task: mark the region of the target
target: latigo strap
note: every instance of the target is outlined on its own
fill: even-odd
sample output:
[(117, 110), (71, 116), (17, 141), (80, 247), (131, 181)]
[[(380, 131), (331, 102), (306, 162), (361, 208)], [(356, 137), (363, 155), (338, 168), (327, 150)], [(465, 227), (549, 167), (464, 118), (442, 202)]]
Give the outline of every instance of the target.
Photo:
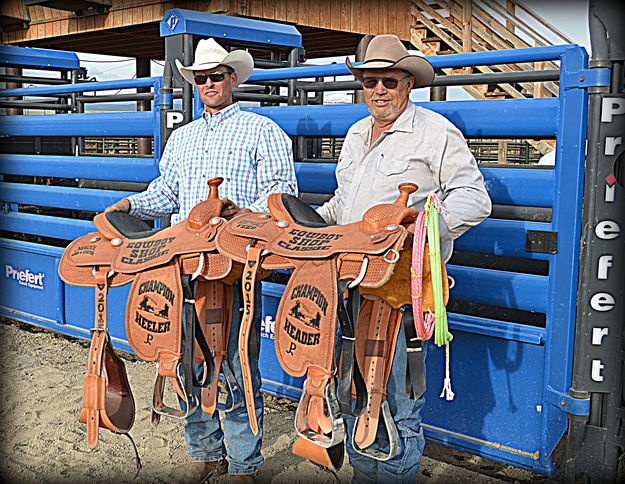
[[(386, 385), (389, 377), (402, 316), (402, 312), (393, 308), (384, 301), (376, 300), (367, 300), (363, 302), (357, 327), (356, 342), (356, 354), (364, 375), (369, 397), (368, 404), (363, 414), (356, 421), (352, 438), (354, 449), (358, 452), (378, 460), (388, 460), (395, 456), (400, 451), (398, 432), (388, 409), (388, 404), (386, 400)], [(371, 448), (376, 438), (380, 416), (385, 425), (389, 443), (389, 451), (384, 453), (381, 449)]]
[[(195, 301), (195, 305), (201, 330), (206, 340), (217, 371), (221, 370), (225, 378), (225, 389), (227, 393), (224, 404), (217, 404), (220, 380), (216, 377), (212, 384), (202, 390), (201, 406), (204, 412), (211, 416), (217, 408), (224, 411), (230, 411), (240, 405), (242, 399), (238, 384), (234, 376), (227, 359), (227, 350), (232, 318), (232, 309), (234, 293), (232, 286), (226, 285), (219, 281), (211, 281), (199, 280), (197, 287)], [(199, 347), (196, 347), (196, 362), (201, 363), (205, 360)]]

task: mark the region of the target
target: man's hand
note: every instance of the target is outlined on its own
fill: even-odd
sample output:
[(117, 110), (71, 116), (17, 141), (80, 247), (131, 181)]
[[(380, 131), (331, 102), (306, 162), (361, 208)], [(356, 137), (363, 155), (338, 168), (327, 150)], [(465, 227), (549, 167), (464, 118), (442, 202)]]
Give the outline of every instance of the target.
[(242, 209), (237, 206), (234, 202), (228, 199), (223, 199), (223, 207), (220, 215), (222, 218), (229, 219), (240, 213), (245, 212), (250, 212), (250, 209)]
[(110, 206), (105, 209), (105, 212), (117, 212), (128, 213), (131, 207), (130, 201), (125, 198), (121, 200)]

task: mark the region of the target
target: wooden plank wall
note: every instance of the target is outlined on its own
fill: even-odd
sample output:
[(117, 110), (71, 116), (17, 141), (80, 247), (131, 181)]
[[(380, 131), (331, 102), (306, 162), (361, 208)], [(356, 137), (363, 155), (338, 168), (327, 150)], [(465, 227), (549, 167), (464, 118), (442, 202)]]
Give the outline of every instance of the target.
[(18, 1), (12, 0), (8, 1), (6, 0), (0, 3), (0, 16), (6, 17), (11, 19), (15, 19), (19, 21), (28, 21), (30, 20), (27, 9), (24, 5), (24, 1)]
[[(29, 7), (31, 21), (29, 29), (15, 32), (2, 32), (0, 42), (9, 44), (52, 37), (69, 35), (160, 21), (168, 9), (179, 8), (216, 13), (227, 13), (248, 17), (286, 22), (306, 26), (364, 34), (394, 33), (404, 40), (409, 40), (412, 17), (410, 11), (410, 0), (217, 0), (175, 1), (151, 0), (113, 0), (110, 11), (106, 14), (83, 17), (77, 17), (70, 12), (42, 7)], [(22, 4), (17, 0), (3, 0), (7, 3)]]

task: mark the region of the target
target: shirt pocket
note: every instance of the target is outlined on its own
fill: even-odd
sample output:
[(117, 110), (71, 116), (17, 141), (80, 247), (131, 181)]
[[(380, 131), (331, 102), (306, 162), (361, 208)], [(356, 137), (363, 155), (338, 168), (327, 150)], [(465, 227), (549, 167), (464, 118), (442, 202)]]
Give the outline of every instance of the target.
[(379, 174), (385, 176), (400, 176), (404, 174), (407, 170), (410, 164), (408, 160), (404, 158), (398, 157), (385, 157), (381, 155), (376, 166), (376, 169)]
[(339, 185), (343, 185), (351, 183), (353, 179), (354, 175), (355, 167), (355, 163), (353, 159), (343, 159), (337, 164), (336, 171), (336, 175), (337, 181)]

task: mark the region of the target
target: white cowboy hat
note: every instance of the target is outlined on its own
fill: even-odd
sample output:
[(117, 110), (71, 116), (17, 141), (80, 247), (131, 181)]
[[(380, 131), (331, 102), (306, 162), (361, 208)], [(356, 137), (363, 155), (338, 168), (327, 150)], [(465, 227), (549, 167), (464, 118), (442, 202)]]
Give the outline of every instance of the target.
[(364, 63), (354, 66), (347, 57), (346, 65), (358, 80), (363, 81), (364, 70), (375, 69), (387, 69), (392, 68), (404, 70), (412, 74), (415, 80), (414, 88), (430, 86), (434, 78), (434, 70), (431, 64), (425, 59), (419, 56), (411, 55), (403, 45), (397, 36), (390, 34), (383, 34), (375, 37), (371, 40), (366, 50)]
[(212, 38), (202, 39), (198, 42), (195, 53), (194, 64), (185, 68), (178, 59), (174, 61), (184, 79), (194, 85), (193, 75), (193, 71), (209, 70), (219, 65), (225, 65), (231, 67), (237, 74), (237, 85), (241, 84), (249, 78), (253, 71), (253, 58), (248, 52), (241, 50), (236, 50), (229, 53)]

